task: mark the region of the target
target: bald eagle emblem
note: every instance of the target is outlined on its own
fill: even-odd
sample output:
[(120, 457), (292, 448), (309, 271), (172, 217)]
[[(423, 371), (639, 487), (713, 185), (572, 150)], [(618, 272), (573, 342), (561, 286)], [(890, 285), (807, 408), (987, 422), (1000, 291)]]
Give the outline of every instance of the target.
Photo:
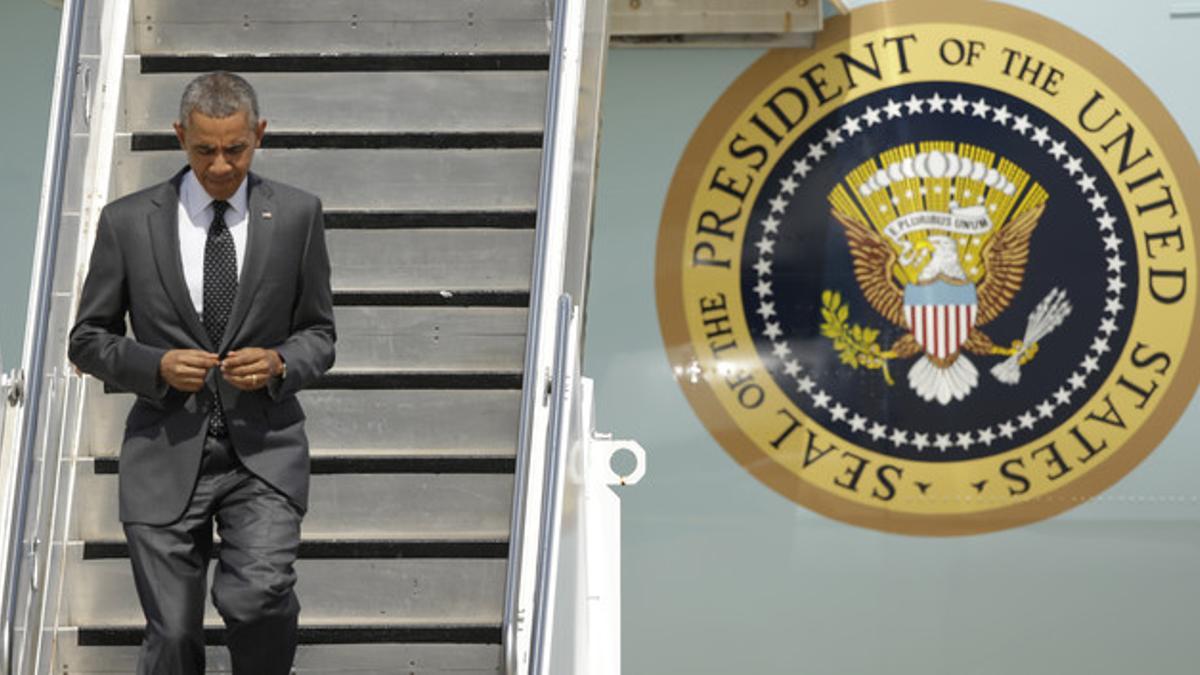
[(834, 218), (843, 226), (852, 258), (853, 274), (869, 306), (905, 332), (886, 350), (876, 343), (880, 331), (849, 324), (848, 310), (839, 292), (827, 289), (822, 295), (822, 331), (849, 367), (881, 370), (890, 385), (889, 361), (921, 357), (908, 369), (908, 385), (924, 400), (944, 405), (965, 399), (979, 383), (979, 372), (964, 352), (983, 357), (1005, 357), (990, 370), (1000, 383), (1018, 384), (1021, 366), (1035, 358), (1040, 342), (1068, 317), (1072, 308), (1064, 290), (1052, 289), (1028, 317), (1025, 335), (1006, 346), (996, 345), (983, 329), (1006, 310), (1023, 285), (1032, 234), (1038, 226), (1049, 195), (1016, 164), (978, 146), (943, 141), (899, 146), (874, 156), (850, 172), (828, 195)]

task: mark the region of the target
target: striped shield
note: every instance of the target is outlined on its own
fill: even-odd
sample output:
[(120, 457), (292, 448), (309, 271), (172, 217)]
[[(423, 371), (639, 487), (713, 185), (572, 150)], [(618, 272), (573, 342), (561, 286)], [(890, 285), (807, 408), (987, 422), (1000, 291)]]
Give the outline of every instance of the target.
[(915, 339), (930, 356), (942, 360), (956, 353), (967, 339), (975, 324), (978, 312), (976, 289), (972, 283), (954, 284), (939, 280), (926, 285), (910, 285), (906, 287), (904, 301), (905, 317), (909, 328)]

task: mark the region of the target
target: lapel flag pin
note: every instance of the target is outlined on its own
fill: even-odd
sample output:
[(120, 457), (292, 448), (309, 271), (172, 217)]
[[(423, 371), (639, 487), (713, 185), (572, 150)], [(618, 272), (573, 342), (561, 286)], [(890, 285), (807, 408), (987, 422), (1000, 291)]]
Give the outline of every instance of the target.
[(263, 219), (272, 219), (273, 215), (271, 211), (263, 211), (261, 215)]

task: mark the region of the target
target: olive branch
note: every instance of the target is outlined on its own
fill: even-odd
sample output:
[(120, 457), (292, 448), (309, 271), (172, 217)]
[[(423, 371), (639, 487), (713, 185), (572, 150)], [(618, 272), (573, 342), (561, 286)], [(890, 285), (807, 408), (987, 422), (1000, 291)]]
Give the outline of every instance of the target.
[(821, 334), (832, 340), (834, 349), (838, 352), (841, 362), (855, 369), (862, 367), (871, 370), (881, 370), (885, 380), (889, 386), (894, 384), (887, 365), (889, 353), (884, 352), (877, 342), (879, 330), (856, 325), (848, 325), (848, 307), (844, 304), (840, 292), (825, 289), (822, 294), (822, 314)]

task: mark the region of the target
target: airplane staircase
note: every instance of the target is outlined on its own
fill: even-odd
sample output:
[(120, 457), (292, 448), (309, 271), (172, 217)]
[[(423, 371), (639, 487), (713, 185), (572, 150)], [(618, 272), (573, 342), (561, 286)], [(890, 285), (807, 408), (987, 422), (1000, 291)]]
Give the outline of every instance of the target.
[[(275, 0), (268, 2), (135, 0), (67, 1), (65, 62), (78, 64), (59, 104), (70, 126), (59, 142), (61, 207), (42, 205), (58, 249), (41, 269), (47, 302), (45, 330), (26, 338), (44, 373), (28, 425), (37, 429), (28, 464), (15, 475), (11, 540), (20, 544), (9, 562), (7, 656), (12, 673), (132, 673), (143, 628), (116, 508), (119, 445), (131, 394), (106, 394), (100, 382), (74, 374), (64, 360), (65, 336), (85, 268), (96, 214), (103, 203), (169, 177), (186, 162), (171, 131), (183, 87), (195, 74), (220, 69), (241, 73), (256, 87), (269, 131), (252, 170), (317, 194), (324, 202), (338, 334), (336, 366), (314, 387), (301, 393), (312, 450), (312, 494), (297, 565), (302, 611), (296, 673), (525, 673), (530, 657), (511, 642), (528, 643), (534, 568), (546, 522), (541, 505), (556, 488), (542, 486), (551, 401), (540, 393), (548, 385), (554, 339), (572, 338), (552, 318), (557, 291), (571, 290), (571, 283), (545, 284), (547, 235), (546, 155), (547, 83), (581, 59), (562, 64), (562, 38), (553, 32), (555, 9), (547, 0)], [(582, 296), (587, 240), (577, 232), (558, 241), (559, 274), (568, 258)], [(229, 672), (219, 619), (210, 605), (206, 619), (209, 672)], [(595, 130), (572, 155), (594, 151)]]

